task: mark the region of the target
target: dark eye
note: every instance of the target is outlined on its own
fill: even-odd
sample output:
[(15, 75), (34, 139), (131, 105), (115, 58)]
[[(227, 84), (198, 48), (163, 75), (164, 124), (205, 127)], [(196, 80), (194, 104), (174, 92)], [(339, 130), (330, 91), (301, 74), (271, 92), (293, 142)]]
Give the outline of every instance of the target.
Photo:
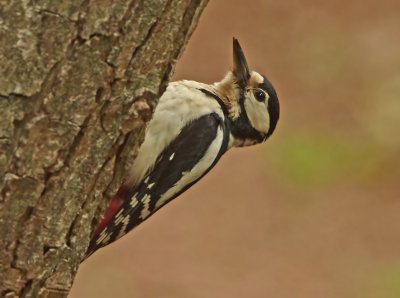
[(258, 101), (263, 102), (265, 101), (266, 96), (265, 92), (259, 89), (255, 89), (253, 92), (253, 93), (255, 97)]

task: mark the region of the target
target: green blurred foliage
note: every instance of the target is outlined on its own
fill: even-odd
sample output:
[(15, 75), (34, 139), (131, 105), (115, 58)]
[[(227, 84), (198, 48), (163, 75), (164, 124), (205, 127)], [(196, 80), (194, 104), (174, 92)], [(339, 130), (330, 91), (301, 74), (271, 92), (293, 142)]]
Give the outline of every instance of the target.
[(372, 94), (372, 97), (370, 105), (370, 110), (365, 122), (367, 124), (373, 138), (378, 142), (390, 150), (395, 150), (400, 154), (400, 136), (399, 132), (400, 126), (400, 74), (398, 73), (384, 80), (381, 85), (376, 86), (371, 90)]
[(400, 263), (391, 263), (378, 269), (375, 273), (368, 277), (363, 283), (369, 291), (369, 297), (395, 298), (400, 297)]
[(382, 151), (378, 149), (380, 145), (368, 139), (350, 135), (344, 132), (340, 132), (312, 130), (306, 131), (293, 131), (286, 135), (282, 135), (279, 139), (275, 141), (273, 146), (268, 147), (268, 161), (286, 182), (301, 188), (321, 187), (333, 181), (339, 181), (352, 183), (356, 180), (367, 181), (374, 178), (384, 157)]

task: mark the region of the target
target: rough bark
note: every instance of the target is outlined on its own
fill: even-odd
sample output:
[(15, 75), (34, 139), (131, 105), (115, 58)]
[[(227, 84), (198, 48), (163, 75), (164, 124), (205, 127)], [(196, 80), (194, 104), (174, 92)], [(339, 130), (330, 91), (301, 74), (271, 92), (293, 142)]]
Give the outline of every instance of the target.
[(194, 28), (207, 0), (182, 0), (46, 1), (0, 1), (0, 192), (0, 297), (65, 297), (70, 289), (75, 273), (87, 247), (91, 231), (133, 160), (142, 138), (145, 124), (150, 118), (159, 97), (165, 88), (175, 63)]

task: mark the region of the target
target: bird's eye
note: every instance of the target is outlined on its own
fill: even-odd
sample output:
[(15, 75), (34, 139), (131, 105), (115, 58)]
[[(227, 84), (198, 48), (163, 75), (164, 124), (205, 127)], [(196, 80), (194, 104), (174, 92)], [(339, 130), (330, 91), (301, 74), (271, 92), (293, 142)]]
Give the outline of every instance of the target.
[(254, 96), (258, 101), (263, 102), (265, 101), (266, 96), (265, 92), (259, 89), (255, 89), (253, 92)]

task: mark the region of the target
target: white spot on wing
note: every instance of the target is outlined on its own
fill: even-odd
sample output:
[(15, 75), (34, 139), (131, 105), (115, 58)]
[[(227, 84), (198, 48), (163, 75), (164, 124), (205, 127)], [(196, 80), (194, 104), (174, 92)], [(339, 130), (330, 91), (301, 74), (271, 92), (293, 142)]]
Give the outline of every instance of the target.
[(102, 243), (104, 244), (108, 243), (109, 239), (110, 241), (111, 233), (107, 233), (107, 229), (104, 229), (100, 234), (98, 239), (96, 240), (96, 244), (98, 245)]
[(123, 218), (122, 222), (123, 224), (120, 230), (118, 236), (117, 234), (117, 239), (125, 235), (127, 231), (126, 230), (128, 223), (129, 225), (130, 220), (130, 216), (129, 214)]
[(142, 208), (140, 218), (144, 220), (146, 218), (150, 215), (150, 208), (149, 204), (151, 200), (151, 198), (149, 194), (147, 194), (143, 197), (142, 201), (143, 205), (143, 210)]
[(174, 153), (173, 152), (169, 158), (170, 161), (174, 158), (175, 152)]
[(122, 207), (119, 212), (115, 215), (115, 225), (117, 225), (121, 222), (123, 218), (122, 214), (124, 210)]
[(152, 183), (148, 185), (147, 188), (150, 190), (155, 184), (156, 183)]
[(135, 197), (137, 196), (133, 196), (130, 201), (130, 205), (133, 209), (134, 208), (137, 206), (138, 202), (137, 198)]

